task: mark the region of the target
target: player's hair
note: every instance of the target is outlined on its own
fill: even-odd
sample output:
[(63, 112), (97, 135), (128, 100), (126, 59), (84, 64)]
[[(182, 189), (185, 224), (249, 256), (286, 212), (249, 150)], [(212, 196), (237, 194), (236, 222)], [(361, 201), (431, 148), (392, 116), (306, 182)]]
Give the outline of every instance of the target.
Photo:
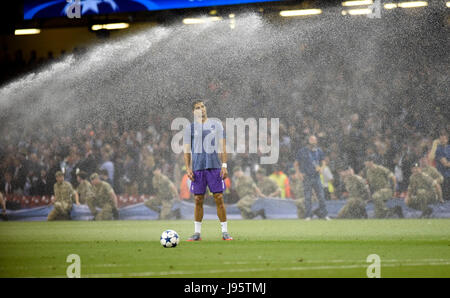
[(195, 109), (196, 104), (200, 103), (204, 103), (204, 101), (200, 99), (196, 99), (198, 100), (194, 100), (192, 104), (192, 110), (196, 110)]

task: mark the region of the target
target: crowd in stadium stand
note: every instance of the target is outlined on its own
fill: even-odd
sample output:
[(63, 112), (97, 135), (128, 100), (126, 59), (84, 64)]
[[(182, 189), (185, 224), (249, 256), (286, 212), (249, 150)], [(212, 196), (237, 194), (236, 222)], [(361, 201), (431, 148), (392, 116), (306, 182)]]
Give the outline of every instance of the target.
[[(0, 149), (0, 161), (1, 191), (7, 194), (40, 195), (52, 195), (55, 173), (63, 168), (65, 169), (65, 179), (76, 185), (76, 169), (81, 169), (89, 174), (95, 172), (100, 172), (119, 194), (152, 194), (151, 170), (156, 160), (163, 165), (163, 172), (179, 185), (183, 178), (183, 154), (174, 155), (170, 147), (172, 133), (168, 128), (167, 121), (156, 121), (150, 116), (148, 120), (138, 128), (125, 129), (115, 121), (97, 121), (91, 124), (79, 124), (69, 128), (43, 124), (22, 130), (3, 127), (1, 132)], [(397, 196), (405, 196), (412, 165), (422, 157), (429, 155), (438, 132), (449, 129), (448, 122), (442, 113), (426, 114), (409, 100), (393, 102), (391, 110), (377, 111), (361, 111), (356, 108), (346, 108), (334, 98), (330, 98), (328, 102), (315, 101), (298, 122), (281, 119), (280, 132), (280, 157), (277, 169), (287, 174), (291, 167), (298, 149), (310, 134), (315, 134), (319, 139), (319, 143), (326, 153), (328, 166), (333, 177), (334, 191), (330, 198), (339, 198), (342, 190), (335, 168), (336, 162), (345, 162), (359, 172), (363, 169), (365, 156), (374, 155), (377, 164), (383, 165), (395, 172), (399, 181), (397, 192)], [(259, 159), (258, 154), (233, 154), (230, 160), (230, 168), (238, 164), (249, 174), (254, 175), (258, 167)], [(276, 170), (274, 166), (265, 166), (269, 172)]]

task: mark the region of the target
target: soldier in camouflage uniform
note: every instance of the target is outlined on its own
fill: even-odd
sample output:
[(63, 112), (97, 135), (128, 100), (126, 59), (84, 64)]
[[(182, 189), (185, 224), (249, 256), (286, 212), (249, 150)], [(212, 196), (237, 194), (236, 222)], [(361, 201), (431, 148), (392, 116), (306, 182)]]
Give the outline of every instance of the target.
[(265, 197), (256, 185), (251, 177), (245, 175), (240, 167), (235, 167), (234, 170), (235, 188), (239, 198), (239, 200), (236, 206), (240, 209), (242, 218), (247, 219), (252, 219), (259, 215), (264, 219), (266, 218), (264, 209), (261, 209), (256, 212), (253, 212), (252, 209), (253, 204), (257, 201), (257, 197)]
[(90, 183), (87, 179), (87, 173), (83, 171), (81, 171), (77, 173), (77, 180), (79, 184), (76, 190), (76, 199), (77, 203), (86, 204), (87, 204), (88, 201), (92, 201), (95, 195), (93, 191), (92, 185)]
[(1, 212), (0, 218), (4, 219), (2, 220), (7, 220), (6, 209), (6, 200), (1, 192), (0, 193), (0, 205), (2, 209), (2, 214)]
[[(402, 210), (400, 206), (396, 206), (392, 208), (387, 208), (385, 202), (393, 197), (393, 191), (396, 187), (396, 180), (394, 174), (388, 169), (380, 165), (375, 164), (372, 158), (368, 158), (365, 162), (365, 166), (364, 170), (370, 189), (372, 192), (372, 200), (374, 204), (375, 210), (375, 218), (386, 218), (398, 216), (398, 217), (402, 218), (403, 216)], [(389, 180), (393, 181), (391, 187)]]
[(412, 167), (412, 174), (410, 178), (408, 189), (408, 194), (405, 200), (406, 205), (411, 208), (422, 211), (421, 217), (427, 218), (432, 215), (433, 209), (428, 205), (431, 204), (436, 203), (439, 201), (443, 203), (442, 192), (440, 186), (437, 181), (428, 175), (424, 173), (417, 163)]
[(304, 219), (306, 215), (305, 202), (303, 182), (303, 175), (299, 172), (298, 172), (294, 169), (290, 169), (289, 174), (290, 174), (289, 178), (289, 182), (292, 195), (292, 198), (297, 208), (297, 215), (299, 219)]
[(72, 215), (70, 215), (72, 208), (73, 204), (73, 200), (75, 197), (75, 192), (70, 183), (64, 180), (64, 175), (61, 171), (57, 171), (55, 175), (57, 181), (54, 186), (54, 196), (53, 209), (48, 215), (47, 221), (62, 220), (70, 220)]
[(442, 185), (444, 181), (444, 177), (442, 175), (435, 167), (431, 166), (429, 162), (428, 157), (423, 157), (421, 160), (421, 164), (422, 172), (428, 175), (436, 181), (440, 186)]
[(343, 182), (348, 193), (348, 197), (345, 205), (339, 212), (337, 218), (367, 218), (366, 205), (366, 201), (368, 201), (370, 197), (370, 192), (369, 187), (367, 183), (363, 178), (359, 176), (354, 174), (353, 169), (345, 166), (338, 169), (339, 174)]
[(275, 181), (266, 176), (266, 172), (264, 168), (259, 168), (257, 171), (256, 176), (257, 182), (257, 186), (265, 196), (266, 197), (279, 197), (281, 194), (281, 190), (278, 185)]
[(144, 204), (149, 208), (159, 214), (159, 219), (168, 219), (174, 217), (177, 219), (181, 218), (180, 210), (178, 209), (172, 211), (172, 208), (175, 201), (179, 196), (176, 187), (168, 177), (162, 174), (160, 166), (155, 166), (153, 173), (153, 177), (152, 181), (153, 187), (156, 192), (156, 195), (149, 198)]
[[(97, 173), (93, 173), (90, 178), (92, 185), (92, 189), (95, 196), (86, 198), (87, 200), (87, 204), (90, 210), (94, 217), (94, 220), (112, 220), (115, 218), (114, 214), (117, 213), (117, 198), (113, 189), (109, 183), (102, 181)], [(97, 207), (101, 208), (101, 211), (97, 212)]]

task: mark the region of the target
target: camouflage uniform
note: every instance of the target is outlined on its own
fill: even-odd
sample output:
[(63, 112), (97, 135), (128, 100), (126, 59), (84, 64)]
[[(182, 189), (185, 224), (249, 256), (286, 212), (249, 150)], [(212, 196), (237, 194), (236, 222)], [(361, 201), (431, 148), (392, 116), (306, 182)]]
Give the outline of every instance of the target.
[(368, 186), (365, 180), (361, 177), (357, 175), (352, 174), (345, 177), (343, 181), (345, 185), (346, 189), (349, 194), (348, 198), (345, 205), (339, 212), (337, 218), (367, 218), (366, 205), (366, 201), (369, 199)]
[(83, 180), (78, 186), (76, 190), (79, 195), (79, 200), (80, 204), (87, 204), (88, 200), (92, 200), (95, 195), (91, 184), (87, 180)]
[(293, 195), (294, 202), (297, 207), (297, 212), (298, 218), (302, 219), (306, 217), (305, 202), (304, 191), (303, 182), (302, 180), (296, 177), (291, 176), (289, 181), (292, 195)]
[(375, 218), (382, 218), (389, 217), (389, 209), (386, 207), (385, 202), (393, 197), (393, 193), (392, 188), (389, 181), (394, 175), (391, 171), (384, 167), (379, 165), (375, 165), (371, 168), (366, 168), (366, 176), (372, 192), (372, 199), (374, 204), (375, 210)]
[(4, 220), (7, 220), (8, 219), (6, 213), (3, 213), (7, 211), (4, 209), (3, 208), (6, 203), (2, 193), (0, 191), (0, 208), (2, 209), (0, 214), (0, 218)]
[(408, 189), (408, 193), (409, 199), (406, 203), (407, 206), (414, 209), (419, 210), (423, 212), (427, 212), (429, 208), (428, 205), (438, 202), (438, 194), (435, 188), (436, 181), (425, 173), (418, 172), (411, 174)]
[(236, 184), (235, 188), (237, 193), (240, 198), (237, 205), (241, 212), (241, 216), (245, 219), (250, 219), (254, 217), (252, 210), (252, 205), (256, 202), (257, 198), (255, 189), (257, 187), (252, 178), (244, 175), (236, 179)]
[(431, 166), (424, 166), (426, 167), (422, 168), (422, 172), (430, 176), (433, 180), (437, 181), (438, 184), (442, 184), (444, 180), (444, 179), (441, 173), (435, 168)]
[(264, 195), (268, 196), (273, 193), (280, 189), (276, 182), (268, 177), (263, 177), (262, 180), (257, 183), (258, 188), (259, 188)]
[(48, 215), (47, 221), (60, 220), (71, 220), (70, 214), (72, 209), (73, 203), (73, 199), (75, 195), (74, 189), (73, 189), (71, 184), (66, 181), (61, 182), (63, 183), (58, 183), (58, 182), (54, 184), (54, 196), (55, 200), (53, 205), (54, 207), (52, 211)]
[(152, 181), (153, 187), (156, 191), (156, 195), (148, 200), (144, 203), (147, 207), (159, 213), (159, 219), (168, 219), (172, 214), (171, 210), (174, 202), (174, 198), (176, 198), (177, 194), (174, 190), (174, 185), (170, 179), (166, 176), (162, 174), (157, 174), (159, 175), (154, 175)]
[[(87, 198), (87, 204), (95, 218), (95, 220), (110, 220), (114, 219), (114, 213), (116, 210), (114, 203), (111, 197), (111, 195), (114, 191), (110, 184), (102, 180), (98, 185), (92, 185), (92, 189), (94, 194), (94, 196)], [(102, 208), (100, 212), (97, 212), (96, 207)]]

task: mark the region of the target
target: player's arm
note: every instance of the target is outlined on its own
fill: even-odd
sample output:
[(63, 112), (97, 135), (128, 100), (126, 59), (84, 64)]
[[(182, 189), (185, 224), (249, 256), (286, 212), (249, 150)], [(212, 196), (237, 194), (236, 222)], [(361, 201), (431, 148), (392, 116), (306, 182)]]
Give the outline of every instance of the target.
[(227, 157), (226, 144), (226, 140), (227, 139), (223, 138), (219, 140), (219, 145), (221, 146), (222, 150), (219, 154), (219, 158), (221, 159), (222, 164), (221, 171), (221, 175), (222, 179), (226, 179), (228, 176), (228, 172), (226, 167), (223, 165), (227, 163)]
[(194, 181), (194, 177), (193, 172), (191, 166), (191, 156), (192, 158), (191, 149), (191, 144), (184, 144), (184, 160), (187, 174), (188, 178), (192, 181)]

